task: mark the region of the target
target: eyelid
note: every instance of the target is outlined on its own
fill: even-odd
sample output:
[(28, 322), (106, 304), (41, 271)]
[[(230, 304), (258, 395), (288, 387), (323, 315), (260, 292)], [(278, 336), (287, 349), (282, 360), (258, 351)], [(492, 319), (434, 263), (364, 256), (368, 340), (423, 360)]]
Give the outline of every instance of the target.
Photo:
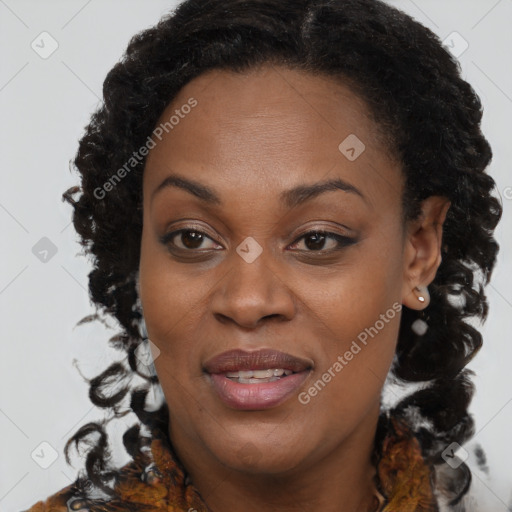
[(183, 219), (182, 221), (179, 220), (174, 222), (169, 226), (165, 227), (165, 232), (160, 238), (166, 237), (171, 234), (175, 234), (182, 231), (192, 231), (197, 232), (206, 236), (210, 238), (214, 241), (220, 245), (224, 245), (217, 240), (220, 238), (218, 234), (210, 229), (205, 225), (201, 223), (197, 223), (196, 221)]
[(286, 238), (288, 239), (293, 236), (293, 244), (301, 237), (311, 233), (321, 233), (327, 235), (334, 235), (348, 239), (358, 239), (360, 235), (359, 232), (343, 224), (331, 221), (326, 221), (319, 219), (313, 219), (305, 225), (301, 226), (301, 228), (296, 231), (295, 230), (288, 234)]

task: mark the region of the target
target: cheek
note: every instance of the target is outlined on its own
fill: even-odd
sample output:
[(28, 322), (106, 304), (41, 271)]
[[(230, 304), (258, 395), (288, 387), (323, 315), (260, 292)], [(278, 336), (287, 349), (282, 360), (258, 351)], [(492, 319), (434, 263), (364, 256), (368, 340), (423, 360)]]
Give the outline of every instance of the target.
[(399, 238), (384, 236), (374, 239), (372, 244), (368, 243), (357, 252), (343, 268), (321, 279), (301, 281), (301, 292), (306, 315), (313, 319), (322, 344), (315, 356), (318, 362), (316, 379), (321, 378), (324, 374), (332, 394), (347, 398), (347, 393), (362, 401), (365, 395), (378, 394), (378, 390), (384, 383), (395, 352), (401, 317), (402, 264)]
[(373, 287), (367, 290), (362, 286), (358, 291), (365, 292), (356, 301), (354, 293), (340, 292), (325, 295), (323, 303), (319, 300), (315, 322), (321, 335), (317, 336), (318, 342), (314, 357), (316, 362), (315, 369), (310, 380), (298, 396), (298, 400), (303, 408), (306, 422), (313, 417), (317, 425), (323, 425), (326, 437), (330, 439), (338, 439), (341, 431), (346, 435), (371, 413), (380, 409), (379, 404), (383, 387), (395, 353), (401, 314), (401, 303), (397, 301), (393, 302), (388, 299), (386, 291), (381, 293)]
[(190, 333), (195, 333), (199, 323), (198, 315), (204, 305), (207, 286), (194, 286), (195, 282), (178, 270), (176, 266), (167, 258), (157, 255), (151, 259), (151, 250), (141, 255), (140, 277), (141, 299), (149, 339), (158, 347), (159, 355), (154, 361), (156, 372), (167, 402), (174, 413), (180, 413), (186, 418), (189, 398), (192, 390), (196, 391), (195, 382), (202, 377), (198, 344), (190, 342), (197, 338)]
[(309, 275), (305, 274), (295, 276), (295, 287), (302, 303), (312, 317), (331, 334), (334, 340), (345, 341), (349, 338), (354, 338), (366, 328), (374, 325), (381, 315), (389, 311), (391, 316), (395, 317), (396, 304), (401, 302), (402, 276), (402, 260), (399, 239), (384, 234), (380, 237), (366, 240), (344, 260), (343, 265), (328, 274)]
[(195, 286), (188, 272), (182, 271), (187, 265), (179, 265), (172, 261), (156, 241), (150, 239), (150, 235), (144, 232), (142, 237), (141, 254), (139, 272), (141, 300), (149, 338), (159, 349), (163, 357), (168, 353), (170, 348), (178, 349), (183, 345), (179, 343), (171, 344), (167, 341), (181, 339), (184, 330), (193, 321), (205, 298), (206, 284), (204, 288)]

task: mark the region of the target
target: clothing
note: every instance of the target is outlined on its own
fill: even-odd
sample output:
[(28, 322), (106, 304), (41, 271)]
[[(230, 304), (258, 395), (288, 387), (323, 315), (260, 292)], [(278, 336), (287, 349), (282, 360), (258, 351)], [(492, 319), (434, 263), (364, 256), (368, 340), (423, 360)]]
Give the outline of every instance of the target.
[[(64, 512), (79, 511), (102, 512), (141, 511), (154, 512), (209, 512), (207, 507), (179, 464), (166, 437), (155, 434), (151, 442), (150, 458), (141, 451), (132, 461), (121, 468), (115, 489), (120, 497), (109, 501), (83, 499), (78, 495), (82, 485), (77, 481), (45, 500), (38, 502), (25, 512)], [(381, 512), (438, 512), (430, 482), (431, 470), (424, 462), (418, 441), (402, 422), (393, 421), (393, 429), (384, 439), (381, 459), (377, 468), (382, 494), (389, 497), (382, 504)]]

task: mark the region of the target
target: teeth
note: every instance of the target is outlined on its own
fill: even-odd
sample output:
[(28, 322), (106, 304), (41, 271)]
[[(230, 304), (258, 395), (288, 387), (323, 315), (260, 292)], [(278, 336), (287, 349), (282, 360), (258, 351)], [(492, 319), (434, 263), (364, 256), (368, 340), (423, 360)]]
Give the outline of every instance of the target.
[(237, 379), (238, 382), (243, 383), (251, 383), (272, 382), (278, 379), (284, 375), (285, 376), (291, 375), (293, 372), (287, 369), (265, 369), (263, 370), (245, 370), (234, 372), (226, 372), (226, 377), (233, 379)]
[(257, 384), (262, 383), (273, 382), (281, 379), (278, 377), (271, 377), (269, 378), (253, 378), (243, 379), (245, 378), (234, 379), (235, 382), (246, 384)]
[[(258, 378), (256, 379), (265, 378), (269, 378), (275, 376), (277, 377), (281, 375), (278, 373), (274, 374), (274, 370), (270, 369), (266, 370), (257, 370), (253, 371), (253, 378)], [(276, 372), (280, 372), (280, 370), (276, 370)]]

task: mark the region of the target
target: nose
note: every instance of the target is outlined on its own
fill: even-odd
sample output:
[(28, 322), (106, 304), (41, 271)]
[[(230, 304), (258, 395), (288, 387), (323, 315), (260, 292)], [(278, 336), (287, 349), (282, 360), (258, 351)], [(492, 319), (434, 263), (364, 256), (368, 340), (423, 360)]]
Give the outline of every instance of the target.
[(270, 264), (270, 256), (268, 252), (264, 251), (255, 261), (248, 263), (234, 251), (228, 263), (230, 269), (224, 277), (220, 280), (212, 297), (211, 307), (215, 318), (222, 323), (232, 322), (244, 328), (253, 329), (257, 327), (266, 320), (273, 319), (277, 321), (291, 320), (294, 316), (296, 311), (296, 305), (293, 294), (285, 282), (285, 276), (281, 274), (276, 266)]

